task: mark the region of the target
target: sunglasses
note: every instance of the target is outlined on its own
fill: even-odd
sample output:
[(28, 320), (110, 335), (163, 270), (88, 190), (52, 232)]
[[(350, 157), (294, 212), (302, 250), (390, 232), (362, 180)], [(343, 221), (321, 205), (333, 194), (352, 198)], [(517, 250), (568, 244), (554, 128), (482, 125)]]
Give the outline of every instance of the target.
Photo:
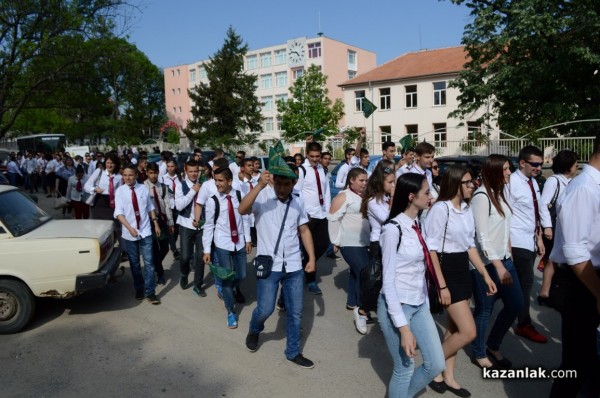
[(530, 165), (535, 168), (540, 167), (543, 165), (543, 162), (536, 162), (524, 161)]
[(468, 180), (464, 181), (460, 181), (462, 182), (460, 183), (468, 186), (469, 185), (476, 185), (477, 180)]
[(432, 169), (437, 170), (439, 169), (439, 166), (432, 166)]

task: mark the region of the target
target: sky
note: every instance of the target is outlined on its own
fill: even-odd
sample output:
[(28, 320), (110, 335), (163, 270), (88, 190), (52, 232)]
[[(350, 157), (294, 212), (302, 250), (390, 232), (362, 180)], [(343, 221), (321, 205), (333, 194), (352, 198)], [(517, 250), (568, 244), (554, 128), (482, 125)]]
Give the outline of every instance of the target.
[(191, 63), (209, 58), (222, 46), (228, 26), (232, 26), (252, 50), (284, 43), (289, 39), (300, 37), (316, 37), (319, 31), (330, 38), (376, 53), (378, 66), (407, 52), (460, 45), (464, 27), (470, 20), (468, 8), (452, 4), (450, 0), (340, 0), (302, 0), (298, 1), (246, 0), (140, 0), (138, 9), (134, 12), (127, 31), (130, 40), (156, 65), (161, 68)]

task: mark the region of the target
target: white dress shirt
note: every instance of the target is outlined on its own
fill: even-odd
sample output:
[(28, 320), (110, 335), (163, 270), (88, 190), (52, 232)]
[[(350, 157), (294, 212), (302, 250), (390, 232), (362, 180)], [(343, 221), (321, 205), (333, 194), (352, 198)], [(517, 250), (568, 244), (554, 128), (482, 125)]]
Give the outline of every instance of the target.
[(550, 205), (558, 187), (558, 195), (556, 199), (558, 202), (558, 198), (563, 196), (567, 186), (571, 180), (571, 178), (567, 178), (564, 174), (555, 174), (546, 179), (541, 196), (541, 200), (546, 206)]
[(511, 257), (510, 247), (509, 249), (512, 212), (507, 203), (500, 199), (500, 203), (504, 213), (504, 217), (500, 214), (490, 201), (484, 186), (482, 186), (475, 191), (470, 203), (475, 223), (477, 247), (481, 258), (485, 265), (490, 264), (492, 260), (501, 260)]
[[(199, 194), (192, 189), (194, 182), (191, 181), (186, 177), (184, 181), (176, 187), (175, 200), (175, 207), (180, 213), (178, 216), (176, 222), (177, 224), (189, 229), (196, 230), (197, 228), (193, 225), (194, 215), (194, 204), (192, 203)], [(191, 202), (192, 204), (191, 211), (189, 217), (185, 217), (181, 213)], [(190, 188), (186, 195), (184, 195), (182, 185), (185, 184)]]
[(167, 186), (169, 190), (169, 204), (171, 209), (175, 209), (175, 194), (177, 190), (177, 186), (182, 184), (179, 178), (176, 174), (172, 175), (167, 173), (159, 177), (158, 181), (159, 181)]
[(345, 188), (347, 176), (349, 171), (352, 167), (347, 163), (343, 163), (338, 170), (337, 177), (336, 175), (335, 187), (341, 189)]
[(305, 176), (301, 171), (299, 174), (299, 178), (297, 184), (307, 212), (311, 218), (323, 219), (327, 218), (327, 214), (329, 210), (331, 202), (331, 197), (326, 175), (325, 175), (323, 167), (319, 164), (317, 166), (317, 171), (319, 174), (321, 186), (321, 192), (323, 196), (323, 205), (320, 204), (318, 188), (316, 182), (316, 174), (308, 159), (302, 164), (306, 171)]
[(371, 229), (370, 238), (370, 242), (375, 242), (379, 241), (381, 230), (382, 225), (387, 219), (389, 215), (390, 210), (389, 201), (389, 197), (385, 197), (383, 201), (379, 201), (375, 198), (371, 198), (368, 203), (368, 209), (367, 211), (368, 219)]
[[(451, 201), (445, 201), (441, 202), (436, 202), (430, 209), (424, 221), (423, 230), (424, 237), (429, 250), (440, 252), (451, 253), (460, 253), (465, 252), (470, 248), (475, 247), (475, 226), (473, 216), (470, 208), (465, 202), (461, 202), (461, 209), (457, 210), (453, 205)], [(445, 242), (443, 236), (446, 230)]]
[[(96, 169), (96, 171), (89, 177), (84, 186), (84, 190), (89, 193), (93, 194), (96, 187), (103, 189), (102, 195), (109, 195), (110, 177), (107, 171), (100, 169)], [(122, 177), (120, 174), (113, 174), (113, 184), (115, 193), (118, 188), (123, 184)]]
[(590, 260), (595, 269), (600, 269), (600, 171), (589, 165), (584, 165), (581, 173), (570, 182), (565, 191), (558, 201), (557, 214), (557, 222), (554, 245), (550, 258), (555, 263), (566, 263), (570, 265), (578, 264)]
[[(206, 220), (204, 225), (203, 240), (204, 254), (210, 254), (213, 240), (216, 247), (224, 250), (233, 251), (238, 251), (245, 248), (245, 242), (251, 242), (249, 221), (247, 215), (240, 215), (238, 210), (239, 206), (237, 195), (233, 189), (228, 194), (224, 193), (218, 193), (216, 196), (219, 202), (219, 212), (215, 225), (215, 202), (211, 199), (206, 202), (205, 208)], [(235, 245), (232, 240), (229, 218), (229, 206), (227, 198), (228, 195), (230, 196), (236, 223), (236, 229), (238, 233), (238, 241)]]
[(83, 188), (86, 182), (87, 178), (84, 174), (82, 178), (81, 177), (82, 191), (77, 191), (77, 182), (78, 180), (76, 175), (68, 177), (68, 183), (65, 197), (69, 201), (74, 201), (78, 202), (82, 200), (82, 196), (84, 192), (85, 192)]
[(159, 177), (164, 175), (167, 174), (167, 162), (165, 161), (161, 161), (158, 163), (159, 167)]
[(273, 188), (265, 187), (259, 194), (253, 204), (252, 209), (255, 219), (257, 234), (257, 255), (268, 255), (273, 257), (273, 264), (272, 271), (281, 273), (284, 260), (286, 272), (294, 272), (302, 269), (301, 253), (298, 228), (308, 222), (308, 217), (301, 200), (297, 197), (292, 195), (292, 201), (289, 208), (277, 253), (274, 255), (275, 247), (285, 212), (288, 200), (284, 203), (278, 199)]
[(369, 244), (370, 228), (368, 220), (363, 217), (360, 211), (362, 200), (360, 196), (348, 189), (340, 192), (345, 194), (345, 201), (339, 209), (333, 214), (328, 214), (328, 228), (331, 244), (342, 247), (367, 247)]
[(119, 215), (123, 215), (132, 228), (138, 230), (138, 237), (133, 237), (127, 228), (122, 228), (122, 238), (131, 241), (136, 241), (144, 238), (152, 234), (152, 228), (149, 213), (154, 210), (154, 206), (150, 198), (148, 190), (144, 184), (135, 183), (135, 191), (139, 208), (140, 226), (138, 229), (132, 199), (132, 190), (130, 186), (126, 185), (122, 185), (116, 190), (115, 197), (115, 207), (114, 216), (116, 219)]
[(432, 188), (433, 184), (432, 179), (433, 179), (431, 171), (429, 169), (423, 170), (416, 161), (415, 163), (413, 163), (411, 167), (406, 170), (406, 173), (413, 173), (423, 175), (425, 176), (429, 184), (430, 188), (430, 191), (434, 189)]
[(401, 226), (402, 234), (401, 243), (398, 249), (399, 232), (396, 225), (389, 223), (383, 226), (380, 239), (381, 246), (383, 270), (383, 282), (381, 291), (384, 295), (388, 306), (388, 312), (395, 326), (399, 328), (408, 323), (402, 309), (402, 303), (417, 306), (423, 304), (427, 299), (427, 289), (425, 277), (425, 266), (424, 252), (416, 232), (412, 227), (416, 221), (401, 213), (393, 219)]
[(412, 168), (413, 168), (413, 164), (405, 164), (399, 168), (398, 169), (396, 172), (396, 179), (400, 176), (406, 173), (411, 172)]
[(219, 193), (215, 183), (214, 179), (210, 179), (203, 183), (201, 186), (196, 202), (201, 205), (204, 206), (209, 198)]
[[(535, 251), (535, 233), (536, 229), (534, 204), (531, 189), (528, 183), (529, 179), (519, 170), (510, 175), (510, 184), (506, 185), (505, 196), (513, 212), (511, 224), (511, 243), (513, 247), (525, 249), (531, 251)], [(538, 182), (534, 179), (532, 179), (534, 189), (538, 203), (540, 221), (543, 228), (552, 227), (551, 220), (546, 203), (542, 202)]]

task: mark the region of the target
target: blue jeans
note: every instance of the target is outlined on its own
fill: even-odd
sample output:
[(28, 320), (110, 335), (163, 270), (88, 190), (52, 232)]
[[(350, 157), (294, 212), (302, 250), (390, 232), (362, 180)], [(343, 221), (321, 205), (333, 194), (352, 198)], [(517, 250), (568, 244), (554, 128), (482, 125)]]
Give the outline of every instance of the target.
[(496, 299), (501, 299), (504, 305), (503, 309), (499, 312), (487, 339), (487, 347), (494, 351), (499, 350), (502, 341), (512, 324), (523, 307), (523, 295), (516, 270), (511, 259), (509, 258), (502, 261), (505, 268), (510, 273), (513, 280), (513, 285), (502, 285), (495, 268), (491, 263), (486, 266), (487, 271), (497, 287), (498, 292), (492, 296), (486, 294), (488, 290), (487, 286), (479, 272), (475, 270), (471, 271), (473, 282), (473, 295), (475, 303), (474, 317), (477, 333), (475, 340), (470, 344), (475, 358), (486, 358), (486, 350), (485, 336)]
[[(136, 241), (132, 241), (123, 239), (125, 245), (129, 260), (131, 272), (133, 277), (134, 285), (136, 292), (144, 291), (146, 297), (155, 293), (155, 281), (153, 257), (153, 240), (152, 235), (151, 235)], [(140, 261), (140, 253), (144, 262), (144, 272), (142, 272)]]
[(182, 275), (186, 276), (190, 273), (192, 260), (193, 256), (194, 278), (194, 286), (199, 288), (202, 287), (205, 267), (203, 259), (202, 230), (198, 229), (193, 230), (185, 227), (180, 227), (180, 270)]
[(304, 274), (303, 269), (289, 273), (273, 272), (267, 279), (257, 279), (257, 305), (252, 314), (249, 329), (250, 333), (261, 333), (264, 329), (264, 323), (274, 311), (276, 296), (278, 291), (279, 283), (281, 282), (285, 298), (286, 318), (286, 331), (287, 341), (285, 353), (286, 358), (291, 360), (301, 353), (300, 346), (300, 329), (302, 313), (304, 288)]
[[(230, 251), (216, 247), (214, 251), (218, 260), (220, 266), (228, 269), (232, 269), (236, 272), (236, 276), (234, 280), (221, 280), (223, 300), (228, 313), (234, 313), (234, 307), (235, 301), (233, 293), (233, 288), (246, 278), (246, 257), (247, 259), (245, 248), (243, 248), (237, 251)], [(215, 278), (216, 281), (219, 278)]]
[(354, 307), (361, 305), (360, 298), (360, 271), (367, 266), (369, 262), (369, 255), (367, 247), (340, 247), (340, 251), (344, 259), (348, 264), (350, 268), (350, 271), (348, 279), (347, 292), (347, 305)]
[(402, 304), (402, 308), (408, 322), (409, 327), (415, 338), (423, 359), (423, 364), (415, 369), (414, 364), (414, 359), (409, 358), (401, 346), (401, 338), (399, 330), (393, 323), (388, 313), (386, 301), (384, 295), (380, 293), (377, 309), (378, 319), (393, 361), (393, 371), (389, 386), (388, 393), (390, 398), (405, 397), (412, 397), (420, 391), (439, 374), (445, 369), (445, 359), (440, 339), (433, 319), (426, 302), (418, 306)]

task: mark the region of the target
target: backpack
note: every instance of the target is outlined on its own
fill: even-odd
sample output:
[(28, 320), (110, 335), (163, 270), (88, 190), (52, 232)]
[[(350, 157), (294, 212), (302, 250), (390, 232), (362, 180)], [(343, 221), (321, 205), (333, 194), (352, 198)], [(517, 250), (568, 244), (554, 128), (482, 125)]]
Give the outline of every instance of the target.
[[(220, 212), (220, 204), (218, 199), (216, 195), (213, 195), (211, 198), (214, 200), (215, 204), (214, 224), (215, 225), (217, 224), (217, 220)], [(241, 203), (242, 199), (241, 197), (241, 193), (239, 190), (235, 190), (235, 193), (239, 203)]]

